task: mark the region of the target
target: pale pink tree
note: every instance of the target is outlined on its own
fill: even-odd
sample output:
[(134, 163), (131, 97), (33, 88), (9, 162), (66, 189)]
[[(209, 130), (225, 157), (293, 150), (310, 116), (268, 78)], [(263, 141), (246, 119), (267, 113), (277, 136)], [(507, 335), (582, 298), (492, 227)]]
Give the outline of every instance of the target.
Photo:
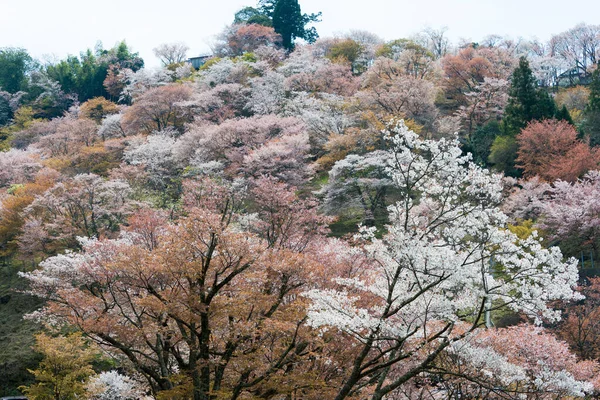
[(119, 229), (121, 224), (125, 222), (126, 218), (133, 210), (135, 205), (128, 197), (131, 192), (129, 185), (123, 181), (117, 181), (106, 180), (94, 174), (82, 174), (58, 183), (39, 196), (25, 209), (24, 216), (26, 221), (20, 241), (22, 249), (27, 255), (30, 246), (34, 245), (36, 240), (48, 243), (54, 251), (64, 248), (70, 248), (77, 247), (76, 237), (80, 236), (91, 237), (112, 237)]
[(297, 188), (283, 183), (272, 177), (263, 177), (253, 181), (253, 187), (250, 192), (251, 198), (255, 203), (254, 209), (258, 217), (252, 227), (260, 236), (265, 238), (270, 246), (280, 248), (285, 248), (302, 251), (309, 247), (318, 246), (324, 242), (329, 231), (327, 224), (332, 222), (332, 218), (319, 214), (319, 202), (313, 198), (299, 198), (296, 193)]
[(363, 106), (390, 117), (411, 118), (423, 124), (431, 124), (435, 118), (437, 113), (434, 103), (436, 93), (436, 89), (432, 82), (404, 74), (400, 66), (391, 60), (379, 58), (374, 64), (363, 76), (363, 88), (356, 96)]
[(445, 362), (454, 365), (453, 374), (442, 380), (438, 386), (446, 391), (493, 399), (512, 398), (517, 399), (527, 394), (527, 398), (536, 399), (551, 399), (569, 397), (584, 397), (600, 389), (600, 379), (597, 378), (600, 366), (596, 361), (581, 361), (571, 352), (567, 343), (559, 340), (543, 328), (527, 325), (512, 326), (514, 327), (482, 330), (472, 337), (452, 346)]
[(288, 135), (272, 139), (265, 143), (261, 147), (251, 150), (248, 154), (244, 156), (241, 167), (241, 171), (247, 176), (257, 178), (261, 176), (270, 176), (293, 185), (299, 185), (305, 182), (312, 174), (312, 169), (308, 163), (309, 150), (310, 150), (308, 133), (293, 135)]
[(5, 152), (0, 152), (0, 188), (15, 184), (23, 184), (33, 180), (35, 175), (42, 167), (41, 161), (37, 152), (26, 150), (11, 149)]
[(43, 136), (38, 140), (34, 147), (38, 149), (44, 155), (51, 157), (71, 156), (77, 153), (82, 146), (91, 146), (98, 138), (97, 134), (98, 126), (93, 120), (87, 119), (63, 118), (59, 120), (54, 133)]
[(600, 204), (598, 200), (600, 196), (600, 173), (596, 171), (591, 171), (582, 179), (572, 183), (561, 181), (555, 182), (549, 192), (548, 198), (543, 202), (542, 215), (540, 219), (540, 225), (552, 241), (559, 244), (565, 253), (579, 257), (582, 252), (591, 249), (595, 254), (599, 254), (600, 222)]
[(221, 84), (217, 85), (213, 88), (196, 93), (191, 101), (192, 101), (197, 114), (196, 120), (203, 119), (218, 124), (226, 120), (247, 115), (246, 107), (250, 90), (242, 85), (230, 83), (231, 84)]
[(474, 91), (465, 94), (467, 104), (460, 107), (456, 114), (460, 118), (465, 130), (469, 134), (478, 127), (492, 120), (500, 120), (503, 114), (503, 111), (508, 101), (508, 89), (509, 85), (507, 80), (485, 77), (483, 82), (477, 85)]
[[(265, 116), (228, 120), (219, 125), (208, 125), (204, 123), (193, 125), (177, 142), (175, 146), (175, 155), (181, 166), (202, 166), (215, 162), (220, 162), (230, 176), (235, 176), (241, 172), (254, 176), (258, 176), (264, 167), (264, 172), (270, 171), (282, 177), (288, 174), (291, 179), (305, 175), (310, 171), (300, 162), (307, 157), (307, 144), (306, 127), (299, 119), (291, 117), (283, 118), (272, 115)], [(274, 159), (268, 159), (267, 154), (274, 155)], [(296, 171), (289, 168), (301, 168)]]
[(177, 129), (182, 131), (185, 123), (189, 122), (193, 119), (193, 114), (187, 101), (192, 98), (193, 91), (191, 87), (183, 84), (174, 84), (150, 89), (145, 92), (136, 99), (133, 105), (126, 110), (121, 120), (123, 131), (134, 134), (143, 132), (149, 133), (155, 130), (160, 131), (170, 127)]

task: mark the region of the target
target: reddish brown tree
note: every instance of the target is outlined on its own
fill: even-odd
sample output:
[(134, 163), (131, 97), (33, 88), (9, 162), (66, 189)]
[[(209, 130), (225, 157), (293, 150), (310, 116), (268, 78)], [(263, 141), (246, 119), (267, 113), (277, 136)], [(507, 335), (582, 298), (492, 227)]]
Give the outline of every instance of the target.
[(160, 131), (173, 126), (175, 129), (182, 130), (185, 123), (191, 121), (192, 116), (188, 109), (183, 102), (190, 100), (192, 96), (193, 90), (188, 86), (180, 84), (173, 84), (150, 89), (135, 99), (134, 103), (125, 113), (122, 120), (122, 126), (126, 132), (138, 133), (141, 132), (149, 133), (153, 131)]
[(275, 32), (273, 28), (256, 24), (251, 24), (247, 25), (233, 26), (230, 34), (227, 38), (228, 52), (227, 50), (228, 55), (237, 56), (247, 52), (251, 52), (262, 46), (277, 47), (281, 46), (281, 35)]
[(549, 120), (531, 122), (517, 137), (518, 149), (517, 166), (523, 169), (525, 177), (539, 176), (543, 179), (551, 182), (559, 179), (571, 182), (584, 175), (587, 171), (597, 168), (600, 158), (600, 154), (598, 150), (590, 148), (588, 144), (578, 140), (575, 128), (565, 121)]
[(225, 399), (292, 397), (294, 392), (304, 399), (332, 398), (331, 389), (317, 371), (326, 369), (325, 360), (307, 357), (315, 350), (313, 332), (304, 324), (306, 299), (300, 295), (311, 277), (323, 269), (311, 254), (273, 246), (243, 228), (243, 224), (235, 210), (234, 191), (206, 182), (198, 182), (185, 201), (202, 207), (186, 208), (186, 216), (154, 230), (153, 239), (148, 241), (149, 226), (156, 217), (147, 213), (136, 215), (131, 231), (120, 240), (85, 241), (82, 254), (71, 253), (50, 258), (41, 264), (42, 269), (27, 275), (36, 293), (51, 296), (46, 315), (73, 324), (117, 357), (124, 358), (147, 379), (155, 393), (161, 392), (162, 398)]

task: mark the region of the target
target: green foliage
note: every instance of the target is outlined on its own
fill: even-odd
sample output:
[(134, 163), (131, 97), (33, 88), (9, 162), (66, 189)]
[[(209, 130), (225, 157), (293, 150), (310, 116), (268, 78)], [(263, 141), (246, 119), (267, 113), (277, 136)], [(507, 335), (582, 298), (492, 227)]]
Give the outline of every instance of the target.
[(199, 69), (200, 71), (204, 71), (209, 69), (214, 65), (221, 61), (223, 59), (220, 57), (212, 57), (206, 61)]
[(32, 108), (33, 107), (25, 106), (19, 108), (15, 113), (11, 125), (1, 128), (0, 129), (0, 151), (6, 151), (10, 149), (13, 136), (14, 133), (27, 128), (39, 120), (39, 119), (34, 118), (34, 112)]
[(513, 225), (514, 224), (508, 224), (508, 230), (516, 235), (520, 239), (524, 240), (528, 238), (532, 235), (534, 231), (537, 231), (532, 220), (524, 220), (522, 221), (518, 221), (518, 223)]
[(574, 125), (574, 123), (568, 110), (564, 104), (562, 107), (557, 110), (555, 117), (558, 120), (562, 120), (567, 122), (572, 125)]
[(428, 49), (413, 41), (408, 39), (394, 39), (396, 40), (389, 41), (382, 45), (378, 48), (375, 54), (376, 57), (384, 57), (392, 59), (396, 59), (403, 51), (407, 50), (411, 50), (420, 56), (432, 59), (435, 57)]
[(101, 96), (106, 97), (110, 97), (104, 86), (104, 81), (107, 76), (109, 67), (114, 64), (120, 69), (125, 68), (129, 68), (135, 71), (143, 67), (144, 63), (137, 53), (132, 53), (129, 49), (126, 43), (123, 41), (110, 50), (104, 50), (99, 45), (93, 52), (90, 48), (85, 52), (80, 53), (80, 57), (70, 56), (56, 64), (46, 66), (46, 72), (51, 79), (57, 81), (65, 93), (72, 93), (77, 95), (80, 102), (83, 102), (92, 98)]
[(25, 49), (19, 48), (0, 48), (0, 89), (11, 93), (15, 93), (19, 91), (25, 91), (27, 88), (27, 74), (35, 68), (35, 63)]
[(245, 7), (235, 13), (234, 24), (256, 24), (265, 26), (272, 27), (272, 21), (270, 17), (265, 14), (263, 10), (252, 7)]
[(43, 333), (36, 335), (35, 350), (44, 356), (37, 369), (29, 371), (35, 376), (37, 383), (29, 386), (20, 387), (31, 400), (69, 400), (81, 398), (85, 393), (85, 381), (91, 376), (95, 374), (91, 364), (97, 354), (95, 350), (87, 346), (80, 333), (75, 333), (65, 336), (52, 337)]
[(593, 73), (591, 81), (589, 87), (590, 92), (589, 97), (589, 101), (587, 111), (594, 112), (600, 112), (600, 67), (597, 67)]
[(250, 52), (245, 52), (240, 58), (242, 61), (250, 63), (254, 63), (258, 61), (258, 59), (254, 53)]
[(517, 149), (518, 147), (515, 138), (511, 136), (497, 136), (492, 144), (488, 160), (497, 170), (505, 173), (505, 175), (515, 177), (520, 177), (521, 173), (515, 166), (515, 161), (517, 154)]
[(530, 67), (528, 62), (524, 56), (520, 58), (519, 65), (513, 73), (512, 77), (511, 86), (509, 90), (509, 100), (505, 110), (504, 118), (502, 122), (502, 127), (505, 134), (514, 136), (520, 132), (526, 126), (529, 121), (546, 119), (555, 117), (557, 113), (556, 105), (548, 93), (537, 88), (537, 82)]
[(8, 100), (2, 96), (0, 96), (0, 126), (6, 125), (9, 122), (13, 115), (10, 105)]
[(485, 125), (479, 127), (473, 132), (471, 134), (464, 148), (465, 152), (472, 152), (474, 162), (482, 166), (489, 166), (488, 160), (490, 155), (492, 145), (497, 137), (501, 134), (500, 124), (496, 121), (492, 121)]
[(303, 39), (310, 43), (315, 42), (318, 37), (315, 27), (306, 28), (306, 25), (312, 22), (319, 22), (321, 13), (315, 14), (302, 14), (298, 0), (279, 0), (274, 4), (272, 16), (274, 30), (282, 36), (282, 46), (289, 51), (293, 50), (294, 46), (294, 41), (297, 37)]
[(333, 61), (342, 60), (353, 64), (359, 57), (363, 50), (363, 46), (359, 43), (351, 39), (347, 39), (339, 42), (330, 47), (328, 54), (327, 53), (326, 57)]
[(600, 146), (600, 68), (596, 68), (592, 75), (592, 79), (588, 88), (590, 89), (589, 101), (583, 116), (582, 130), (584, 134), (589, 140), (591, 146)]

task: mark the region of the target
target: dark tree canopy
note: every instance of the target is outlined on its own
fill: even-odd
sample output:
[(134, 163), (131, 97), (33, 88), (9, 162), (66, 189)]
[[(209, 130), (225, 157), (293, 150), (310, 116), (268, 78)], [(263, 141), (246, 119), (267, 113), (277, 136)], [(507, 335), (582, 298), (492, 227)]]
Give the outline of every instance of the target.
[(503, 122), (503, 129), (505, 133), (513, 136), (517, 134), (526, 126), (529, 121), (546, 119), (557, 116), (557, 109), (553, 99), (545, 91), (538, 89), (536, 80), (526, 58), (521, 56), (518, 67), (513, 71), (511, 86), (509, 92), (509, 100), (505, 110), (505, 114)]
[(27, 85), (27, 74), (34, 69), (35, 65), (34, 61), (25, 49), (19, 48), (0, 48), (0, 89), (10, 93), (15, 93), (22, 90), (25, 90)]
[(600, 112), (600, 67), (597, 67), (595, 71), (593, 72), (591, 81), (589, 86), (590, 92), (589, 98), (589, 102), (587, 110), (593, 112)]
[(590, 93), (589, 98), (589, 102), (584, 112), (584, 119), (582, 128), (583, 132), (589, 139), (591, 147), (600, 145), (600, 68), (596, 68), (592, 75), (592, 79), (589, 86)]
[(294, 41), (297, 37), (303, 39), (310, 43), (314, 42), (318, 37), (318, 33), (314, 27), (306, 28), (306, 25), (312, 22), (318, 22), (321, 13), (308, 15), (301, 13), (300, 5), (297, 0), (278, 0), (275, 5), (273, 12), (273, 26), (276, 32), (282, 36), (283, 42), (283, 47), (291, 51), (294, 47)]
[(252, 7), (245, 7), (235, 13), (234, 20), (234, 24), (256, 24), (265, 26), (272, 27), (272, 22), (271, 18), (267, 15), (260, 9)]

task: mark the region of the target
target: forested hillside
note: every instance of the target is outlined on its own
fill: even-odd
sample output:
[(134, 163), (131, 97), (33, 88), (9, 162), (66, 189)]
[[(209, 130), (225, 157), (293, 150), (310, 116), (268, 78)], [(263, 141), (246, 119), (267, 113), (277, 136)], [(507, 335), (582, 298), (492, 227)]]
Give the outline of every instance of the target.
[(30, 399), (286, 399), (523, 399), (596, 398), (600, 393), (600, 261), (600, 25), (580, 24), (546, 42), (491, 34), (477, 42), (451, 43), (444, 29), (426, 29), (406, 38), (384, 40), (369, 32), (351, 30), (336, 37), (318, 37), (319, 14), (303, 14), (296, 0), (261, 1), (256, 7), (241, 8), (214, 41), (213, 54), (189, 59), (185, 43), (156, 43), (155, 54), (164, 66), (151, 69), (124, 41), (107, 50), (99, 46), (61, 60), (41, 63), (22, 48), (0, 47), (0, 395), (25, 395)]

